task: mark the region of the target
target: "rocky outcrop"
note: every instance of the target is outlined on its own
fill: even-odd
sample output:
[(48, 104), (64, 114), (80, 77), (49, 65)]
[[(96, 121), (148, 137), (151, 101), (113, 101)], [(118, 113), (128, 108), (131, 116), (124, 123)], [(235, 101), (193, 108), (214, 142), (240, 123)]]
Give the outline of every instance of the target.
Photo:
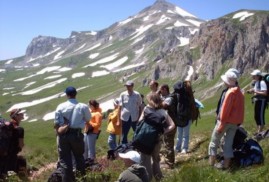
[[(210, 21), (201, 25), (200, 30), (192, 40), (190, 46), (199, 48), (201, 56), (202, 70), (201, 68), (202, 73), (208, 77), (206, 78), (212, 79), (225, 63), (240, 70), (242, 73), (247, 72), (255, 68), (265, 68), (264, 71), (268, 71), (269, 67), (268, 63), (269, 53), (268, 51), (269, 47), (269, 16), (268, 12), (248, 11), (240, 11), (235, 13), (234, 13), (215, 20)], [(242, 20), (239, 18), (234, 18), (235, 15), (241, 12), (253, 13), (254, 14)]]

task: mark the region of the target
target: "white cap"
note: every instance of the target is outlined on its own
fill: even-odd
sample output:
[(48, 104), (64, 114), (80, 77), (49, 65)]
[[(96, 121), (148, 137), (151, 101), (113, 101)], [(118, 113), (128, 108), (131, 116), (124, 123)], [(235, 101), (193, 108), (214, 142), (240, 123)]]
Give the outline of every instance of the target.
[(257, 69), (255, 70), (251, 73), (251, 75), (256, 76), (260, 76), (261, 75), (261, 71)]
[(237, 78), (241, 77), (240, 76), (240, 72), (236, 69), (234, 68), (231, 68), (225, 72), (227, 73), (228, 72), (232, 72), (236, 74)]
[(236, 84), (237, 78), (236, 74), (233, 72), (226, 72), (225, 74), (221, 76), (221, 79), (227, 84), (231, 86), (234, 86)]
[(122, 158), (129, 159), (136, 163), (140, 163), (141, 159), (140, 154), (136, 151), (129, 151), (125, 153), (119, 153), (119, 156)]

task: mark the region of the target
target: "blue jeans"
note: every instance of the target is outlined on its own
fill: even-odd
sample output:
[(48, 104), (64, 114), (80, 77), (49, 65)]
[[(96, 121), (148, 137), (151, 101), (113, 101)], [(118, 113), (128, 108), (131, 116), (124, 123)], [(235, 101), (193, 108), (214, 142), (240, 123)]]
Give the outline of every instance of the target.
[(96, 144), (97, 134), (93, 133), (86, 134), (85, 132), (84, 136), (85, 150), (84, 155), (84, 159), (90, 158), (91, 159), (95, 159), (96, 155)]
[(116, 141), (116, 136), (117, 135), (113, 134), (110, 133), (108, 137), (108, 141), (109, 149), (112, 150), (116, 149), (117, 146)]
[(189, 142), (189, 134), (191, 123), (191, 119), (188, 123), (188, 125), (184, 127), (177, 127), (178, 133), (177, 139), (176, 150), (178, 151), (182, 151), (184, 148), (187, 152), (188, 148)]
[(129, 143), (128, 142), (128, 134), (131, 127), (132, 127), (133, 131), (137, 130), (136, 129), (136, 126), (137, 122), (132, 121), (131, 118), (131, 116), (128, 121), (122, 121), (122, 142), (120, 143), (125, 144)]

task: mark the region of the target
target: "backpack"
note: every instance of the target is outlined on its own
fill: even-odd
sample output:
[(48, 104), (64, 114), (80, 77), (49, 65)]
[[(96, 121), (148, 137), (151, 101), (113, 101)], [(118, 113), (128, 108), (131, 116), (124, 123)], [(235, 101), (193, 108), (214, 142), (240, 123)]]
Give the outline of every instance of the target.
[(14, 126), (11, 123), (0, 117), (0, 156), (6, 156), (8, 153), (10, 148), (11, 140), (13, 133)]
[(144, 118), (142, 121), (138, 122), (134, 135), (132, 143), (133, 148), (145, 154), (151, 154), (154, 149), (155, 145), (158, 143), (159, 137), (164, 132), (164, 128), (167, 127), (165, 120), (165, 116), (164, 116), (159, 113), (155, 111), (157, 110), (147, 107), (145, 107), (144, 114)]
[(258, 142), (252, 139), (248, 139), (242, 146), (240, 149), (236, 150), (234, 150), (234, 159), (233, 159), (236, 165), (242, 167), (246, 167), (255, 164), (259, 164), (263, 163), (264, 158), (263, 155), (263, 151), (261, 147)]
[(57, 169), (53, 171), (51, 175), (49, 177), (47, 182), (62, 182), (63, 174), (63, 172), (61, 168), (57, 168)]

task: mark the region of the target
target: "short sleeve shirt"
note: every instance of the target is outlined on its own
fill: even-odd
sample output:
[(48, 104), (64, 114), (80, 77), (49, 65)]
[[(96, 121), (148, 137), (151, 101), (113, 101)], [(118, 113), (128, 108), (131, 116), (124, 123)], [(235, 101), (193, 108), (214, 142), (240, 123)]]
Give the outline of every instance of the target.
[(260, 81), (260, 89), (259, 86), (259, 81), (256, 81), (255, 83), (254, 90), (257, 91), (267, 91), (267, 86), (265, 82), (266, 81), (261, 80), (263, 81)]

